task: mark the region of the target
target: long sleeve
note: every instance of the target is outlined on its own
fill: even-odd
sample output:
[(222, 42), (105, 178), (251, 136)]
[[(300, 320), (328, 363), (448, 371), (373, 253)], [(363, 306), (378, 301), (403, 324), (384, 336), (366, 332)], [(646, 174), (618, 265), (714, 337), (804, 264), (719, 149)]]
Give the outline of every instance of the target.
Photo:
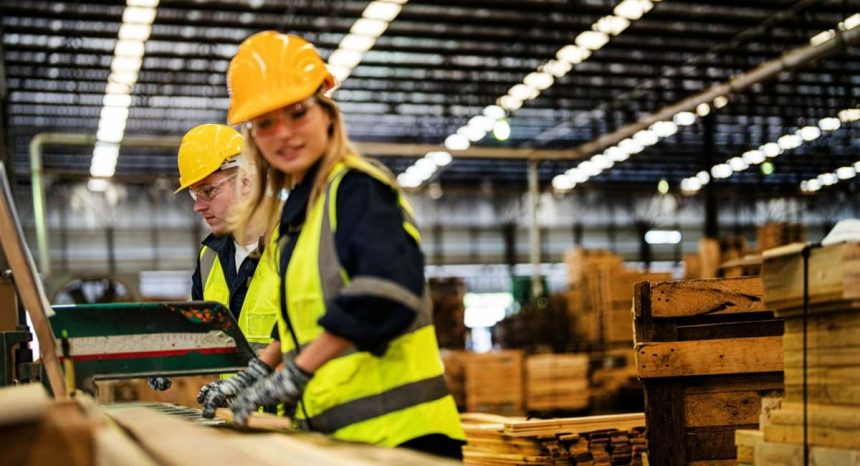
[[(420, 297), (424, 291), (423, 255), (417, 243), (403, 228), (403, 215), (397, 203), (396, 193), (388, 186), (363, 173), (354, 171), (345, 176), (339, 188), (337, 208), (337, 229), (335, 235), (335, 245), (342, 265), (350, 277), (374, 278), (393, 283)], [(416, 311), (398, 302), (377, 296), (349, 294), (337, 296), (327, 303), (327, 311), (318, 323), (331, 332), (352, 341), (359, 350), (382, 354), (390, 341), (408, 328), (416, 317)]]

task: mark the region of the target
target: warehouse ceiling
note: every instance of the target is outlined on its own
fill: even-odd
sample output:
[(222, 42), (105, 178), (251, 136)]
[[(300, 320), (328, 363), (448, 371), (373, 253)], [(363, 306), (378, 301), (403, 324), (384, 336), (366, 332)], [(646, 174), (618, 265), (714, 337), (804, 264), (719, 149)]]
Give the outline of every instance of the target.
[[(391, 144), (381, 159), (399, 174), (421, 157), (404, 144), (438, 145), (542, 65), (601, 18), (612, 14), (618, 0), (411, 0), (402, 9), (336, 93), (354, 142)], [(663, 0), (542, 92), (508, 115), (511, 137), (499, 142), (490, 134), (472, 146), (545, 151), (570, 150), (808, 43), (810, 39), (860, 10), (860, 0)], [(368, 1), (261, 0), (233, 1), (164, 0), (159, 3), (129, 108), (125, 138), (150, 135), (178, 137), (197, 124), (225, 121), (228, 99), (224, 72), (240, 41), (251, 34), (266, 28), (299, 34), (316, 44), (327, 58), (361, 16)], [(35, 134), (46, 132), (96, 134), (125, 2), (2, 0), (2, 44), (8, 96), (8, 134), (17, 174), (25, 176), (30, 170), (28, 147)], [(674, 190), (684, 178), (851, 107), (860, 103), (860, 50), (853, 46), (730, 96), (724, 108), (712, 108), (713, 154), (707, 161), (703, 118), (594, 177), (583, 186), (604, 189), (626, 186), (653, 187), (664, 177)], [(860, 161), (860, 122), (846, 124), (776, 158), (770, 176), (755, 166), (721, 183), (799, 192), (800, 181)], [(432, 178), (444, 187), (479, 186), (526, 187), (526, 160), (457, 158)], [(116, 168), (117, 177), (145, 179), (154, 175), (176, 176), (174, 148), (122, 147)], [(45, 170), (70, 176), (89, 176), (93, 147), (48, 146), (44, 159)], [(552, 178), (582, 161), (569, 159), (540, 162), (540, 181), (547, 188)]]

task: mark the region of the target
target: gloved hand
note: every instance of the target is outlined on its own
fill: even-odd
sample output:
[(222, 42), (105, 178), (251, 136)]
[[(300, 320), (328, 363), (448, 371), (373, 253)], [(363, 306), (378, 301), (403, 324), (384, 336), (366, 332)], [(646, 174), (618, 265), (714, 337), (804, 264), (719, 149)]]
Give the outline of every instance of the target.
[(241, 392), (232, 404), (231, 408), (233, 413), (233, 423), (239, 425), (245, 425), (251, 413), (261, 406), (278, 404), (283, 403), (287, 409), (296, 405), (300, 399), (305, 388), (313, 375), (301, 369), (291, 360), (285, 366), (284, 370), (275, 373), (257, 382), (249, 388)]
[(172, 379), (169, 377), (155, 376), (157, 377), (148, 377), (147, 382), (148, 386), (153, 390), (158, 391), (164, 391), (168, 389), (172, 386)]
[(239, 392), (248, 387), (272, 373), (272, 369), (259, 359), (255, 358), (250, 361), (247, 368), (241, 371), (234, 376), (224, 380), (218, 380), (210, 383), (201, 388), (197, 396), (197, 401), (203, 405), (202, 416), (205, 418), (213, 418), (217, 408), (229, 406)]

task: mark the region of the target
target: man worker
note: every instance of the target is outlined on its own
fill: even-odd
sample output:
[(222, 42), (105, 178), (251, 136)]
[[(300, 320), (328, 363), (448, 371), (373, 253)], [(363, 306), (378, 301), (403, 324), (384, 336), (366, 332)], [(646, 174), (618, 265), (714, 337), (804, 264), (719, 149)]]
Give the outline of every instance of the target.
[[(235, 317), (246, 339), (255, 350), (264, 347), (272, 340), (271, 334), (277, 318), (275, 309), (242, 310), (246, 297), (254, 293), (265, 292), (265, 279), (254, 279), (259, 257), (254, 253), (265, 231), (232, 231), (230, 219), (232, 211), (252, 190), (251, 175), (239, 169), (244, 141), (242, 135), (230, 126), (218, 124), (204, 124), (191, 129), (182, 138), (178, 154), (179, 184), (178, 193), (187, 189), (194, 201), (193, 210), (202, 216), (211, 232), (202, 242), (192, 280), (191, 300), (217, 301), (225, 305)], [(155, 390), (167, 390), (171, 385), (170, 377), (150, 377), (147, 383)]]

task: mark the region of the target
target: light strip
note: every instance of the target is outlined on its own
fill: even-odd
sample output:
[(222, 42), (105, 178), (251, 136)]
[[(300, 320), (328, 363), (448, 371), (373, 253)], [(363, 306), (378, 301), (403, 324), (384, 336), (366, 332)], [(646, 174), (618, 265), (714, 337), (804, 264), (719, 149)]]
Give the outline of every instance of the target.
[(120, 144), (123, 138), (130, 106), (132, 101), (131, 94), (142, 64), (145, 48), (145, 43), (151, 32), (151, 26), (156, 15), (159, 0), (127, 0), (124, 10), (112, 61), (101, 112), (96, 142), (91, 162), (90, 173), (93, 178), (88, 182), (88, 188), (93, 191), (103, 191), (108, 187), (107, 179), (115, 174)]
[[(839, 112), (837, 116), (823, 118), (819, 120), (817, 126), (809, 125), (790, 133), (786, 133), (775, 140), (762, 145), (755, 149), (749, 150), (738, 156), (732, 157), (725, 162), (712, 166), (709, 173), (703, 171), (696, 175), (681, 180), (681, 190), (688, 194), (696, 193), (712, 179), (727, 179), (734, 175), (782, 154), (786, 151), (793, 150), (824, 135), (840, 128), (843, 123), (852, 123), (860, 119), (860, 108), (849, 108)], [(801, 186), (803, 191), (808, 192), (817, 191), (823, 185), (833, 184), (823, 182), (831, 180), (827, 173), (811, 180), (812, 184), (804, 181)], [(845, 175), (847, 171), (843, 170), (841, 174)]]
[(362, 60), (365, 53), (372, 48), (375, 42), (387, 29), (389, 23), (395, 19), (408, 0), (379, 0), (370, 2), (364, 10), (361, 18), (356, 21), (351, 28), (349, 34), (343, 37), (338, 47), (328, 58), (328, 69), (340, 83), (348, 78), (352, 71)]
[[(626, 139), (561, 174), (555, 176), (552, 181), (553, 188), (557, 191), (564, 192), (570, 190), (631, 157), (664, 138), (673, 135), (679, 127), (692, 125), (698, 117), (703, 117), (711, 112), (712, 107), (718, 109), (728, 104), (730, 98), (726, 95), (718, 95), (709, 103), (702, 103), (697, 106), (694, 113), (689, 111), (682, 111), (673, 115), (671, 120), (654, 122), (648, 129), (643, 129)], [(693, 194), (713, 178), (727, 178), (734, 172), (742, 171), (752, 164), (762, 163), (767, 157), (775, 157), (786, 148), (799, 146), (807, 138), (816, 139), (820, 134), (813, 136), (814, 128), (803, 128), (795, 134), (786, 135), (775, 142), (763, 145), (758, 151), (748, 151), (740, 156), (731, 158), (724, 163), (715, 165), (710, 173), (703, 170), (693, 176), (684, 179), (681, 183), (682, 191)], [(844, 32), (860, 26), (860, 14), (856, 14), (839, 23), (838, 28)], [(820, 44), (819, 34), (810, 39), (811, 44)], [(818, 128), (824, 132), (826, 128)], [(832, 32), (831, 37), (836, 34)]]
[[(590, 30), (583, 31), (574, 39), (574, 43), (566, 45), (558, 50), (554, 59), (548, 61), (524, 77), (523, 82), (513, 85), (505, 95), (498, 98), (495, 105), (486, 106), (481, 115), (474, 116), (463, 126), (444, 140), (444, 147), (450, 151), (467, 150), (473, 142), (481, 141), (490, 131), (506, 139), (511, 130), (506, 118), (521, 107), (525, 101), (534, 99), (568, 73), (573, 67), (587, 60), (591, 54), (606, 45), (613, 36), (617, 36), (654, 7), (659, 0), (623, 0), (615, 6), (612, 15), (604, 16), (593, 23)], [(418, 163), (429, 158), (428, 154), (398, 176), (398, 180), (404, 188), (417, 188), (432, 177), (436, 170), (430, 172), (416, 168)]]
[[(846, 166), (838, 168), (832, 172), (823, 173), (812, 179), (801, 181), (800, 188), (802, 192), (809, 194), (816, 192), (823, 187), (836, 184), (841, 181), (852, 179), (860, 172), (860, 160), (851, 166)], [(860, 120), (860, 108), (852, 108), (841, 111), (836, 118), (832, 119), (827, 123), (828, 127), (836, 126), (836, 122), (845, 123), (853, 123)]]

